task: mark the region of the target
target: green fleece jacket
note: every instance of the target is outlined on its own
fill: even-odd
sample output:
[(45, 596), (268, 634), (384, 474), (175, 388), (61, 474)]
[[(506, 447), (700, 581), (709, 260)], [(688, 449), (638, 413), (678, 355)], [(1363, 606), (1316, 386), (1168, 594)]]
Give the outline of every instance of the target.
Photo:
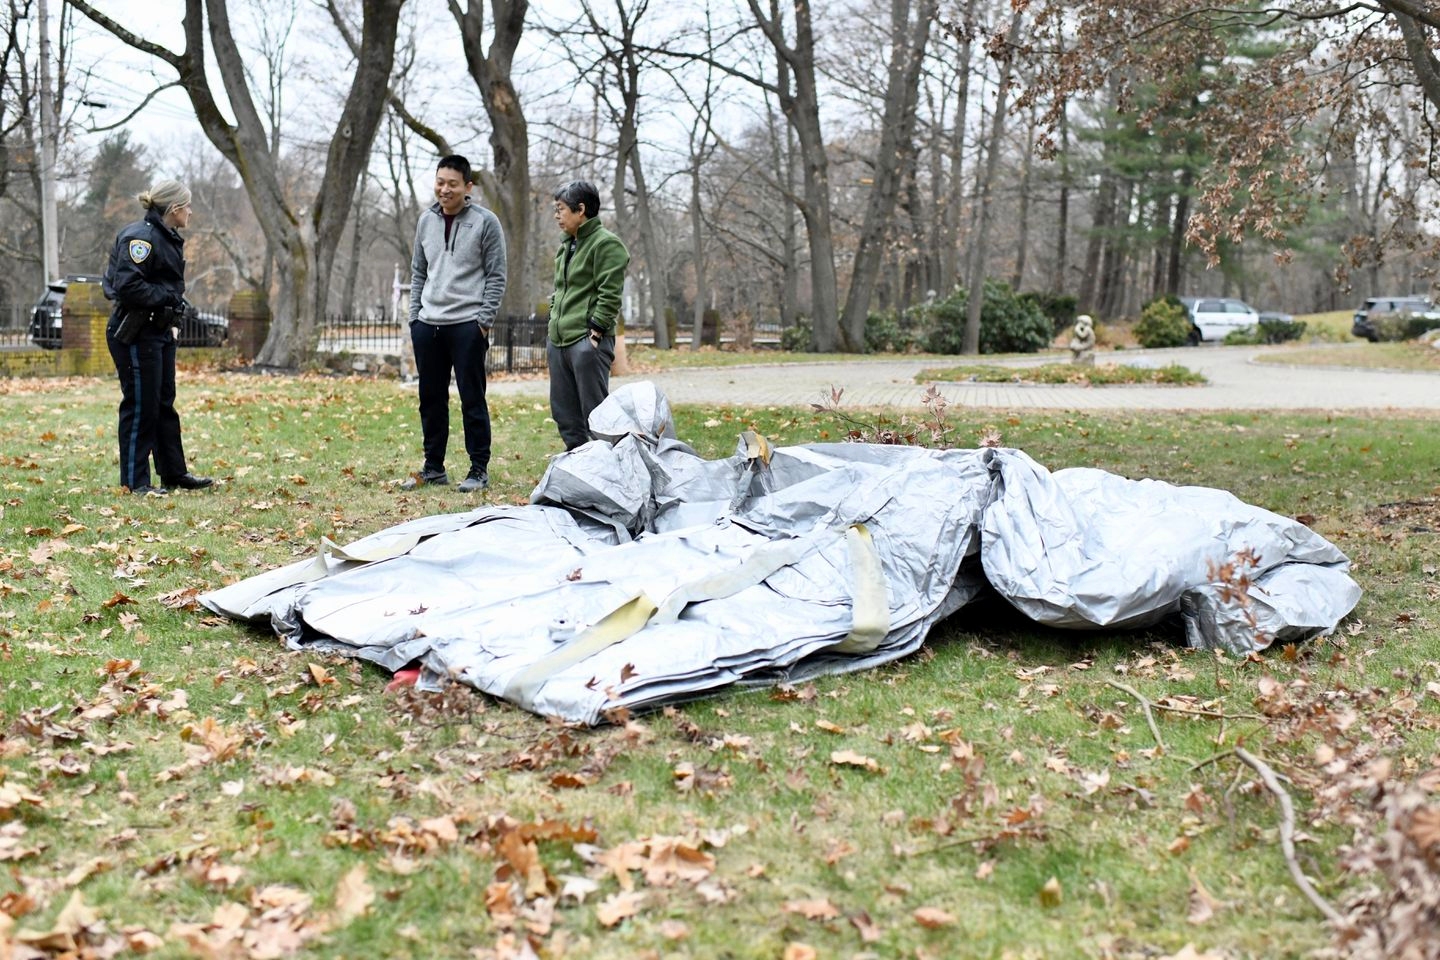
[(579, 228), (575, 238), (565, 237), (555, 256), (555, 285), (550, 302), (548, 333), (550, 341), (560, 347), (568, 346), (586, 336), (592, 324), (606, 335), (614, 335), (619, 313), (626, 269), (630, 259), (627, 248), (617, 236), (603, 227), (599, 218), (589, 218)]

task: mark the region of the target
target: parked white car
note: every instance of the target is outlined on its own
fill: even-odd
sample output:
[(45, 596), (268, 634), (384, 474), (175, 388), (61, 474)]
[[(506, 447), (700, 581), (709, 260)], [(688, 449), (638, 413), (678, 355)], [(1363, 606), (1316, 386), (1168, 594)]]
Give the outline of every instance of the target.
[(1194, 329), (1192, 333), (1192, 343), (1203, 341), (1223, 341), (1226, 335), (1232, 331), (1257, 326), (1259, 319), (1259, 313), (1241, 300), (1226, 298), (1180, 298), (1189, 312)]

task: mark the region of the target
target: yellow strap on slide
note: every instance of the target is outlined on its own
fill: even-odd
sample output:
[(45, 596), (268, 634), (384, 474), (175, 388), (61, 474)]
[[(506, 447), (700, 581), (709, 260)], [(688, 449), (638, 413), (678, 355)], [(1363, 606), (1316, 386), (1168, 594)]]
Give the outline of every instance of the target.
[(889, 602), (887, 586), (879, 556), (870, 533), (864, 525), (857, 523), (847, 528), (846, 537), (849, 548), (853, 580), (852, 589), (852, 628), (849, 634), (830, 649), (845, 653), (865, 653), (873, 651), (889, 632)]
[(367, 563), (390, 559), (409, 553), (420, 541), (421, 537), (415, 533), (391, 538), (363, 550), (356, 550), (351, 547), (342, 547), (326, 536), (321, 537), (319, 550), (312, 565), (313, 569), (302, 578), (302, 583), (329, 576), (328, 557), (343, 561)]
[(812, 542), (803, 538), (791, 538), (784, 540), (770, 542), (756, 548), (738, 565), (679, 585), (664, 598), (655, 617), (657, 623), (673, 622), (692, 603), (726, 598), (763, 581), (777, 571), (796, 562), (812, 548)]
[(770, 462), (773, 450), (767, 439), (763, 435), (748, 430), (741, 433), (739, 446), (743, 447), (744, 455), (747, 460), (759, 460), (767, 466)]
[(658, 607), (643, 592), (621, 605), (558, 649), (528, 666), (509, 682), (503, 694), (504, 698), (528, 706), (541, 686), (553, 675), (615, 643), (629, 637), (644, 627)]
[(615, 609), (560, 648), (523, 669), (506, 687), (504, 698), (528, 706), (539, 689), (550, 677), (613, 644), (629, 638), (651, 622), (672, 623), (689, 604), (709, 600), (722, 599), (761, 582), (776, 571), (799, 560), (813, 546), (807, 539), (793, 538), (760, 546), (735, 567), (682, 584), (672, 590), (658, 606), (643, 592)]

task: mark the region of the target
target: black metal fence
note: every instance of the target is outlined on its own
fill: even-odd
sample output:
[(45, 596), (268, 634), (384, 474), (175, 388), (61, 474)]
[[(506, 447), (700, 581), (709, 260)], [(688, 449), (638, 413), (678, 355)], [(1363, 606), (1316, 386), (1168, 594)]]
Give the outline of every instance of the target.
[[(326, 317), (321, 327), (317, 346), (318, 352), (403, 357), (408, 354), (409, 324), (406, 316), (396, 319), (335, 314)], [(546, 371), (547, 320), (534, 316), (503, 316), (497, 318), (490, 334), (490, 347), (487, 357), (487, 373), (519, 373)]]
[[(40, 309), (28, 304), (0, 304), (0, 348), (36, 348), (57, 349), (61, 347), (63, 318), (57, 309)], [(178, 346), (183, 347), (222, 347), (228, 339), (228, 319), (224, 310), (201, 309), (188, 312), (178, 326)]]
[(25, 347), (32, 346), (28, 329), (31, 309), (29, 305), (21, 304), (0, 304), (0, 347)]

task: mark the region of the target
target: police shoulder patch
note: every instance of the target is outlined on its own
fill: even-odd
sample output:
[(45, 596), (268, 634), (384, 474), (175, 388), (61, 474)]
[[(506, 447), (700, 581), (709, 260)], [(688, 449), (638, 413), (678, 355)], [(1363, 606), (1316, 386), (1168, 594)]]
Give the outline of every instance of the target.
[(133, 262), (137, 264), (143, 263), (147, 259), (151, 252), (152, 248), (152, 244), (146, 241), (137, 239), (132, 239), (129, 243), (129, 255)]

